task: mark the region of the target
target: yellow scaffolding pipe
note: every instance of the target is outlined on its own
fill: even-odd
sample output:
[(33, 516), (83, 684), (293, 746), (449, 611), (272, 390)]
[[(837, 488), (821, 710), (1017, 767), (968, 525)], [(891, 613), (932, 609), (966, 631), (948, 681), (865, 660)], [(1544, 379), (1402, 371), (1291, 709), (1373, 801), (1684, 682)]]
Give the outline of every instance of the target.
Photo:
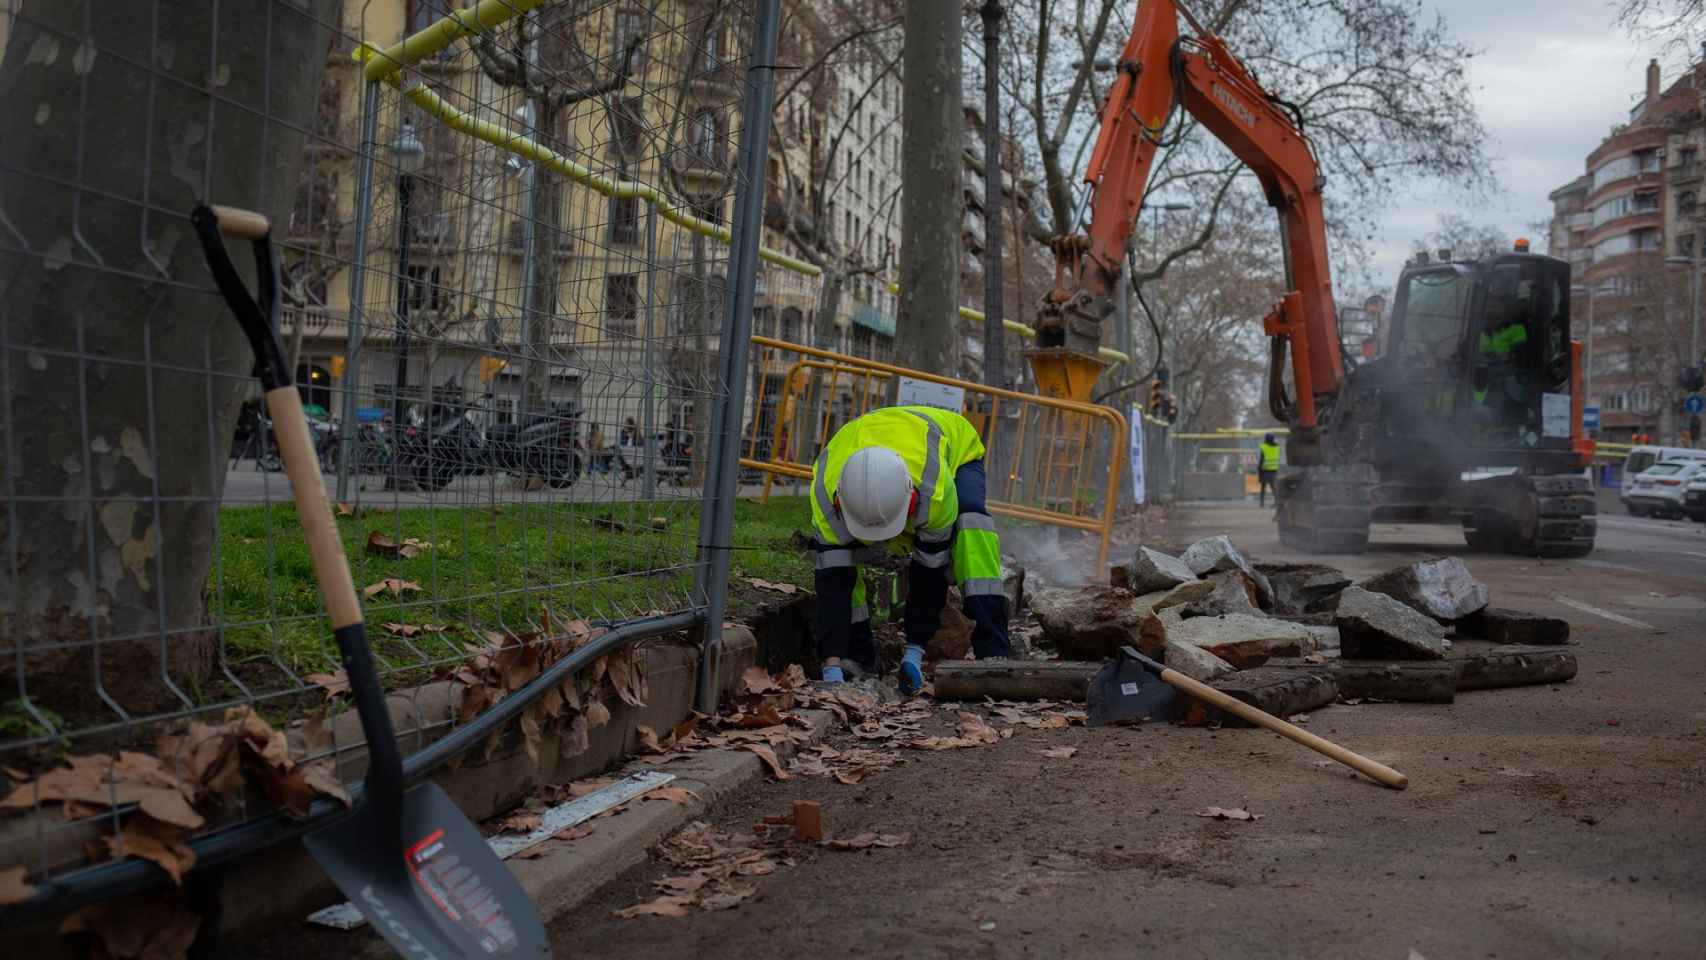
[[(698, 217), (682, 206), (670, 204), (656, 187), (640, 181), (605, 177), (528, 137), (517, 135), (494, 123), (476, 118), (452, 106), (422, 84), (416, 83), (401, 89), (403, 96), (447, 126), (522, 158), (549, 168), (569, 179), (605, 196), (624, 199), (635, 198), (654, 206), (661, 217), (691, 232), (727, 243), (732, 239), (729, 228)], [(809, 276), (821, 275), (821, 268), (771, 248), (760, 246), (760, 258), (798, 274)], [(364, 44), (351, 55), (371, 68), (377, 59), (391, 55)], [(412, 40), (433, 32), (452, 17), (448, 17), (397, 46), (413, 52)], [(380, 81), (401, 87), (396, 71), (380, 72)], [(428, 49), (421, 57), (436, 52), (441, 46)], [(470, 14), (480, 8), (470, 8), (459, 13)]]

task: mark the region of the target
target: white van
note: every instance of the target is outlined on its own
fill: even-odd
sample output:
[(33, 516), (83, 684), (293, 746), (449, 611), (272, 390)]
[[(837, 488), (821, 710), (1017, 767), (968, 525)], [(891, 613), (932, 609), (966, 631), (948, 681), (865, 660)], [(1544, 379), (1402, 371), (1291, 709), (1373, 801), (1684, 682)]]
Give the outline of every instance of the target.
[(1625, 508), (1632, 514), (1637, 514), (1638, 508), (1632, 508), (1629, 499), (1635, 476), (1660, 462), (1691, 460), (1706, 461), (1706, 450), (1687, 448), (1643, 445), (1633, 448), (1624, 461), (1619, 496)]

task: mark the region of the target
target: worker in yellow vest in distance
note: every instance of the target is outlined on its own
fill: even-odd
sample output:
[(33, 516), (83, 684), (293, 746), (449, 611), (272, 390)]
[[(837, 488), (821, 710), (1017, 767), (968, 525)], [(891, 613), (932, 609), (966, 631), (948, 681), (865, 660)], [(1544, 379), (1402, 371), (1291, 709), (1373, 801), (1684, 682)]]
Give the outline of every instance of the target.
[(904, 620), (906, 645), (900, 669), (900, 690), (908, 695), (921, 689), (924, 649), (939, 626), (951, 575), (961, 590), (964, 612), (974, 624), (971, 645), (978, 658), (1003, 657), (1009, 653), (1008, 601), (1003, 587), (999, 537), (986, 507), (985, 449), (975, 428), (958, 413), (930, 407), (904, 406), (875, 409), (837, 430), (814, 464), (811, 508), (815, 534), (818, 649), (826, 682), (842, 682), (856, 668), (875, 674), (879, 665), (859, 562), (870, 551), (911, 549)]
[[(1258, 468), (1259, 494), (1259, 505), (1265, 508), (1265, 501), (1268, 491), (1273, 487), (1280, 465), (1281, 449), (1273, 433), (1266, 433), (1259, 447), (1260, 458)], [(1276, 491), (1276, 508), (1278, 504), (1277, 489)]]

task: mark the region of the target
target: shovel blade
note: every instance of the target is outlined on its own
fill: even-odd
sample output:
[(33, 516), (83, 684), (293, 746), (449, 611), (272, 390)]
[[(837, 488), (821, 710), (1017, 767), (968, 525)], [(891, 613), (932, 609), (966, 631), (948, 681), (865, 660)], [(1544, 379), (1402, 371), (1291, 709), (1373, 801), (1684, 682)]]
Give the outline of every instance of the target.
[(436, 784), (428, 782), (404, 794), (401, 824), (377, 824), (372, 805), (364, 802), (346, 818), (304, 838), (310, 853), (349, 899), (403, 958), (541, 958), (550, 953), (538, 911), (518, 882), (463, 813)]
[(1088, 726), (1097, 726), (1140, 722), (1144, 720), (1169, 721), (1175, 719), (1179, 708), (1178, 697), (1173, 687), (1162, 680), (1140, 661), (1122, 655), (1108, 661), (1089, 683), (1087, 694)]

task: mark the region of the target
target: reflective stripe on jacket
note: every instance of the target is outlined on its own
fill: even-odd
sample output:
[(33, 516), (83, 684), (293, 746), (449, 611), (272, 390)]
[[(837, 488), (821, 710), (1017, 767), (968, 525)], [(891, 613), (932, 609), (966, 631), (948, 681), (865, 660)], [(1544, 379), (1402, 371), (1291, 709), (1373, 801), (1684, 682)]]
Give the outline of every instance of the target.
[(877, 446), (892, 450), (904, 459), (919, 499), (907, 528), (946, 537), (958, 516), (958, 500), (953, 477), (961, 466), (984, 457), (985, 449), (975, 428), (962, 415), (930, 406), (884, 407), (857, 418), (837, 431), (820, 455), (813, 468), (812, 504), (813, 524), (822, 543), (830, 545), (852, 544), (853, 538), (833, 506), (841, 472), (848, 458), (861, 449)]

